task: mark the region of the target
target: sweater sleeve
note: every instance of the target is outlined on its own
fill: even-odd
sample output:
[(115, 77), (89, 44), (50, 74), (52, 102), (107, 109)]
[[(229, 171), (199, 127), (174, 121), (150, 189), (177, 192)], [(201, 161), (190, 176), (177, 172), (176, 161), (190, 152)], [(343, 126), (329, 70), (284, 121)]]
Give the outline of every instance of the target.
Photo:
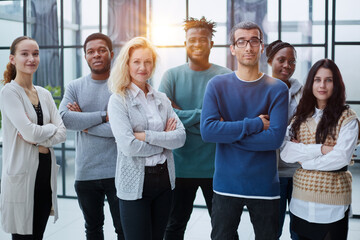
[(166, 100), (167, 104), (168, 105), (164, 106), (167, 110), (167, 114), (168, 118), (167, 119), (171, 118), (175, 118), (177, 122), (177, 126), (175, 130), (167, 132), (163, 131), (160, 132), (158, 131), (145, 130), (145, 133), (146, 139), (144, 140), (150, 144), (162, 147), (168, 149), (174, 149), (182, 147), (184, 145), (186, 137), (184, 127), (182, 123), (178, 117), (172, 109), (170, 101)]
[(85, 129), (88, 129), (92, 127), (102, 123), (101, 111), (89, 112), (74, 112), (69, 110), (66, 106), (69, 103), (78, 102), (77, 97), (77, 93), (75, 84), (69, 84), (66, 90), (63, 98), (60, 104), (59, 109), (60, 114), (63, 120), (64, 124), (68, 129), (76, 131), (81, 131)]
[[(195, 125), (200, 123), (200, 121), (201, 109), (188, 109), (184, 110), (174, 109), (175, 113), (176, 113), (183, 124), (185, 128), (189, 128)], [(174, 94), (174, 85), (173, 87), (174, 78), (169, 70), (163, 75), (159, 89), (159, 91), (165, 93), (168, 98), (176, 104), (179, 105), (176, 101)]]
[(132, 157), (146, 157), (161, 153), (164, 151), (163, 147), (155, 146), (143, 141), (140, 141), (135, 138), (133, 130), (131, 125), (126, 103), (126, 100), (120, 96), (113, 94), (110, 98), (108, 105), (109, 123), (110, 121), (111, 128), (117, 143), (118, 148), (125, 156)]
[(207, 142), (222, 143), (233, 143), (242, 140), (247, 136), (260, 132), (263, 128), (262, 120), (258, 117), (254, 118), (245, 118), (240, 121), (221, 121), (221, 105), (216, 91), (216, 87), (213, 83), (213, 81), (210, 81), (206, 89), (203, 104), (200, 127), (201, 133), (203, 140)]
[(16, 91), (9, 88), (3, 90), (1, 96), (2, 108), (3, 114), (7, 116), (10, 120), (19, 133), (21, 134), (25, 141), (32, 143), (42, 142), (48, 139), (56, 133), (57, 127), (53, 124), (46, 124), (42, 126), (36, 124), (30, 121), (28, 117), (22, 102)]
[(269, 111), (270, 125), (268, 129), (254, 134), (249, 135), (237, 142), (235, 146), (242, 150), (253, 151), (266, 151), (275, 150), (279, 148), (283, 142), (287, 126), (288, 116), (288, 89), (283, 85), (281, 89), (277, 89), (277, 93), (274, 97), (269, 107)]
[(51, 147), (54, 145), (64, 142), (66, 139), (66, 129), (60, 116), (58, 110), (54, 101), (50, 93), (48, 91), (47, 93), (47, 101), (46, 103), (50, 112), (50, 119), (51, 123), (55, 125), (57, 128), (56, 133), (48, 139), (44, 141), (39, 143), (39, 145), (46, 147)]

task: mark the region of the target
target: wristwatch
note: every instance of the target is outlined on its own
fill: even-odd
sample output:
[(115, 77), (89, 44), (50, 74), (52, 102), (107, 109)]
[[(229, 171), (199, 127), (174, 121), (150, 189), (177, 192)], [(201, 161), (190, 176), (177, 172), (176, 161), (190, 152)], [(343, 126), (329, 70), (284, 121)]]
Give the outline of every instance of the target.
[(106, 111), (102, 111), (101, 113), (102, 123), (105, 123), (106, 122), (107, 112)]

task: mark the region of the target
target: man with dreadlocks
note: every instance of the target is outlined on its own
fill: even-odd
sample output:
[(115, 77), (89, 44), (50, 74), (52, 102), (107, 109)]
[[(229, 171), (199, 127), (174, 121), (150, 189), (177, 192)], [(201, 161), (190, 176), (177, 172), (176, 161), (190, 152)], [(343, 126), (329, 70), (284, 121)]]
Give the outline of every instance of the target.
[(205, 143), (202, 139), (200, 133), (200, 117), (205, 89), (208, 82), (214, 76), (231, 72), (231, 70), (209, 62), (210, 51), (213, 45), (212, 38), (214, 34), (215, 23), (207, 20), (204, 16), (200, 19), (190, 18), (184, 21), (184, 28), (186, 35), (186, 40), (184, 43), (189, 61), (187, 63), (168, 70), (164, 75), (160, 85), (159, 90), (165, 93), (173, 103), (173, 107), (186, 129), (187, 138), (184, 146), (173, 151), (175, 161), (176, 177), (173, 205), (165, 236), (166, 240), (183, 239), (186, 226), (192, 212), (193, 204), (198, 188), (201, 187), (210, 216), (211, 214), (213, 189), (212, 184), (214, 169), (215, 147), (215, 143)]

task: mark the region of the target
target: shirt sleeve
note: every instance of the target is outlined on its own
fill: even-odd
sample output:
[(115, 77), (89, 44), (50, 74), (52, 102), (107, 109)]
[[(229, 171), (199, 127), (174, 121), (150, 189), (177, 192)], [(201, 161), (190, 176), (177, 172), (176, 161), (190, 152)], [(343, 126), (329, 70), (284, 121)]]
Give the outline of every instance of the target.
[(290, 134), (291, 125), (289, 125), (287, 129), (284, 141), (280, 149), (280, 156), (283, 161), (289, 163), (303, 162), (307, 160), (313, 159), (317, 157), (322, 155), (321, 150), (321, 144), (309, 144), (297, 143), (291, 142), (291, 138), (289, 132)]
[(88, 129), (102, 123), (101, 111), (89, 112), (77, 112), (71, 111), (65, 106), (69, 103), (77, 102), (78, 103), (76, 90), (73, 84), (69, 84), (66, 90), (63, 98), (60, 104), (59, 109), (60, 114), (63, 120), (64, 124), (68, 129), (76, 131), (81, 131), (85, 129)]
[(303, 169), (311, 170), (330, 171), (341, 169), (343, 167), (349, 165), (356, 146), (357, 141), (358, 137), (359, 127), (357, 119), (353, 119), (352, 121), (341, 127), (337, 141), (337, 142), (332, 151), (331, 151), (325, 155), (322, 155), (308, 160), (302, 161), (302, 165)]

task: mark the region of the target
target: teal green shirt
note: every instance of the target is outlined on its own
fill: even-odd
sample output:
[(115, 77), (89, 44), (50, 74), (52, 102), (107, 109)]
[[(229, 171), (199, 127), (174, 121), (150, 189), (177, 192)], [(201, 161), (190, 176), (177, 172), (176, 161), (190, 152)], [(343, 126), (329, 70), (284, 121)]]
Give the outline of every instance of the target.
[(215, 76), (232, 72), (230, 69), (213, 64), (210, 68), (204, 71), (194, 71), (190, 69), (188, 63), (174, 68), (169, 69), (164, 75), (160, 84), (159, 91), (163, 92), (176, 104), (183, 110), (174, 109), (180, 119), (185, 127), (186, 131), (186, 140), (185, 145), (181, 148), (173, 150), (175, 165), (176, 177), (183, 178), (212, 178), (214, 171), (215, 147), (215, 143), (205, 143), (202, 139), (200, 133), (200, 116), (202, 108), (204, 94), (208, 81)]

